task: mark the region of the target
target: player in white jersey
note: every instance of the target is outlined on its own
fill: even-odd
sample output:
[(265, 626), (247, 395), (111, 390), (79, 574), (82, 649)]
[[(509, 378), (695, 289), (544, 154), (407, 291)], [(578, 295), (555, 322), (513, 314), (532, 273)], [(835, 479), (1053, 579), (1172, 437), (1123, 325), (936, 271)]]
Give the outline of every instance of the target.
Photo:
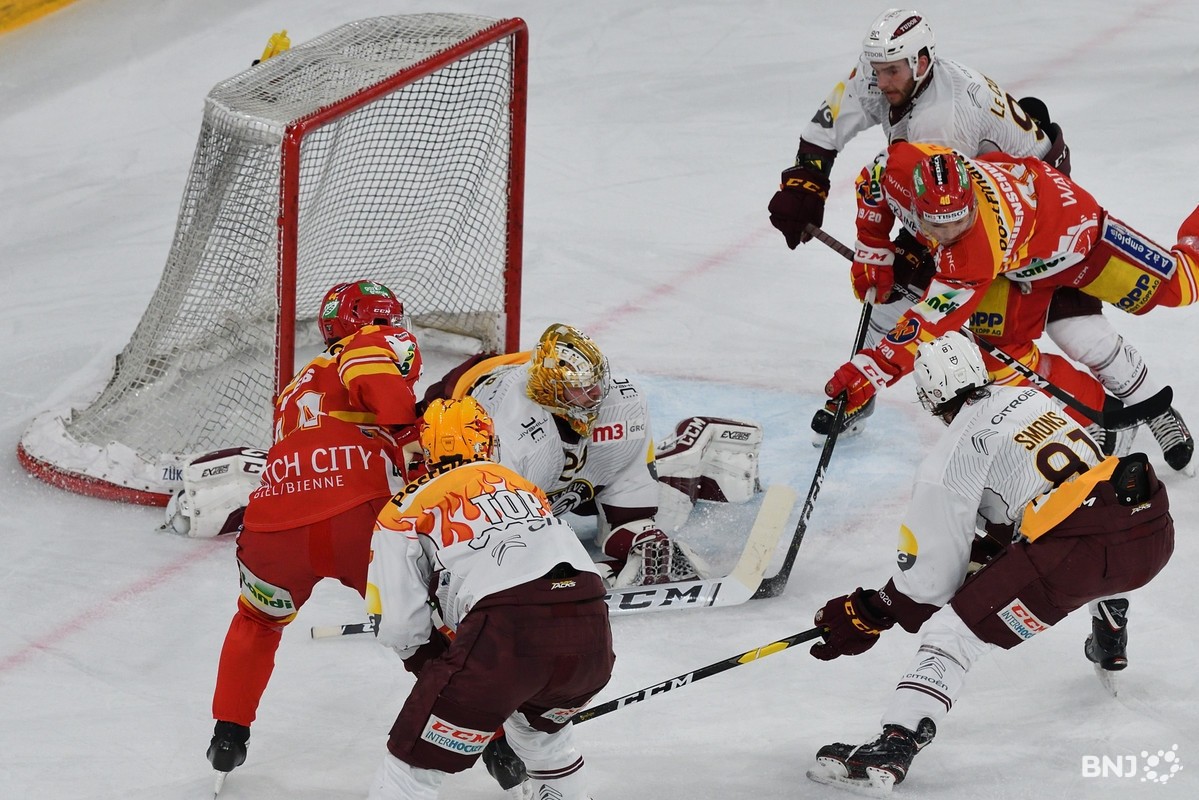
[[(970, 157), (999, 150), (1013, 156), (1041, 158), (1068, 175), (1071, 159), (1059, 126), (1051, 121), (1043, 103), (1035, 98), (1016, 99), (991, 79), (966, 65), (936, 55), (934, 34), (926, 19), (916, 10), (889, 9), (876, 18), (863, 42), (861, 58), (847, 80), (837, 84), (802, 133), (794, 166), (782, 172), (782, 185), (769, 204), (772, 224), (781, 231), (792, 249), (809, 239), (805, 226), (822, 224), (831, 168), (836, 156), (859, 132), (881, 125), (889, 143), (904, 141), (937, 144), (955, 149)], [(1150, 379), (1141, 354), (1103, 317), (1101, 302), (1074, 289), (1059, 289), (1049, 309), (1046, 331), (1067, 356), (1091, 370), (1115, 399), (1130, 403), (1147, 399), (1162, 388)], [(858, 259), (872, 266), (895, 271), (895, 278), (922, 293), (934, 271), (926, 250), (906, 231), (886, 250), (857, 244)], [(1175, 469), (1183, 468), (1182, 454), (1193, 449), (1193, 439), (1177, 411), (1172, 408), (1147, 424)], [(871, 344), (887, 333), (911, 303), (897, 293), (877, 299), (870, 326)], [(832, 425), (832, 403), (817, 411), (811, 424), (819, 447)], [(871, 401), (844, 421), (849, 436), (858, 433), (875, 406)]]
[[(537, 797), (585, 800), (584, 761), (574, 746), (570, 718), (607, 684), (614, 661), (604, 586), (587, 552), (570, 527), (554, 516), (541, 489), (510, 469), (492, 461), (493, 424), (478, 402), (469, 398), (431, 402), (422, 418), (420, 440), (428, 472), (398, 493), (380, 514), (374, 532), (368, 576), (367, 611), (378, 619), (378, 640), (398, 653), (417, 680), (388, 736), (387, 753), (368, 794), (374, 800), (434, 800), (445, 774), (466, 770), (476, 761), (502, 724), (508, 742), (527, 768), (528, 789)], [(440, 632), (434, 609), (453, 636), (452, 642)]]
[(568, 512), (598, 515), (596, 543), (611, 562), (616, 585), (640, 585), (696, 578), (695, 558), (669, 539), (657, 521), (660, 488), (654, 469), (654, 446), (647, 400), (632, 379), (611, 375), (608, 360), (590, 338), (570, 325), (553, 324), (542, 334), (533, 352), (504, 357), (480, 364), (477, 372), (465, 374), (451, 393), (457, 397), (469, 392), (495, 419), (499, 449), (498, 460), (534, 482), (545, 491), (557, 516)]
[[(948, 424), (948, 430), (917, 469), (912, 496), (900, 527), (897, 572), (880, 591), (859, 589), (829, 601), (814, 617), (825, 628), (824, 640), (811, 648), (812, 655), (823, 660), (866, 652), (893, 624), (922, 635), (919, 651), (897, 685), (882, 718), (883, 734), (865, 745), (833, 744), (821, 748), (809, 778), (834, 785), (885, 790), (904, 779), (915, 753), (932, 741), (938, 724), (952, 708), (972, 664), (995, 647), (1010, 649), (1053, 625), (1086, 602), (1101, 605), (1148, 582), (1164, 566), (1173, 550), (1174, 533), (1166, 492), (1143, 454), (1104, 457), (1095, 442), (1051, 399), (1032, 388), (991, 386), (978, 348), (961, 333), (953, 332), (920, 347), (914, 371), (920, 403)], [(976, 520), (1012, 530), (1012, 539), (975, 572), (969, 575)], [(1096, 627), (1084, 650), (1099, 666), (1106, 657), (1124, 656), (1125, 631), (1108, 632)]]

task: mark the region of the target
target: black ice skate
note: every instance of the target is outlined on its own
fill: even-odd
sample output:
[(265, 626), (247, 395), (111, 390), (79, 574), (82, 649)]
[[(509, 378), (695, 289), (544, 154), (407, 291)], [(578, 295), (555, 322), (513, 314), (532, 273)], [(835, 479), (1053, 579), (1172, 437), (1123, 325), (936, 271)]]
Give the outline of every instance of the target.
[[(859, 435), (864, 429), (865, 420), (873, 414), (875, 407), (875, 397), (872, 396), (862, 407), (852, 414), (846, 414), (838, 434), (838, 438), (849, 438)], [(826, 437), (832, 429), (834, 417), (834, 412), (826, 405), (817, 410), (811, 422), (811, 428), (813, 432), (812, 442), (814, 447), (823, 447)]]
[(884, 725), (882, 734), (874, 741), (861, 745), (835, 743), (821, 747), (816, 756), (816, 767), (807, 772), (807, 776), (814, 781), (870, 795), (888, 795), (894, 785), (904, 780), (915, 755), (932, 741), (937, 731), (934, 722), (928, 717), (922, 719), (915, 731), (893, 724)]
[(1160, 446), (1167, 464), (1176, 471), (1182, 471), (1186, 469), (1192, 458), (1194, 450), (1194, 440), (1184, 421), (1174, 408), (1170, 407), (1166, 412), (1150, 420), (1146, 423)]
[(1098, 605), (1100, 617), (1092, 617), (1092, 634), (1085, 640), (1085, 656), (1100, 669), (1111, 672), (1123, 670), (1128, 664), (1126, 652), (1127, 644), (1126, 618), (1129, 602), (1125, 599), (1101, 600)]
[(488, 772), (497, 782), (502, 790), (506, 792), (523, 784), (527, 778), (527, 770), (523, 761), (512, 749), (506, 737), (501, 736), (490, 741), (482, 751), (481, 758)]
[(228, 773), (245, 762), (247, 751), (247, 745), (250, 734), (250, 728), (232, 722), (216, 721), (214, 732), (206, 755), (215, 770), (224, 773)]

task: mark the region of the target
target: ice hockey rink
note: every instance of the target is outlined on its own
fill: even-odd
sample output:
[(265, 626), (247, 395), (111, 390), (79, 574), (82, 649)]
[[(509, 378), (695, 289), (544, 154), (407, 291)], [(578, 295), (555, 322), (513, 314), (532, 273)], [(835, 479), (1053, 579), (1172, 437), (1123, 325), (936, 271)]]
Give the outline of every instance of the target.
[[(76, 496), (37, 482), (17, 464), (15, 444), (32, 416), (50, 407), (89, 400), (134, 330), (165, 263), (208, 89), (256, 59), (271, 33), (285, 27), (295, 44), (360, 17), (441, 10), (526, 19), (531, 34), (522, 346), (556, 320), (590, 331), (616, 368), (641, 380), (650, 395), (657, 438), (694, 413), (753, 419), (765, 426), (761, 479), (807, 491), (818, 457), (806, 430), (828, 376), (849, 354), (858, 315), (842, 258), (816, 241), (792, 253), (767, 221), (766, 204), (793, 156), (801, 127), (855, 63), (860, 40), (884, 2), (459, 0), (453, 4), (260, 0), (81, 0), (0, 38), (0, 277), (4, 291), (0, 479), (0, 798), (190, 800), (212, 796), (210, 701), (219, 649), (238, 594), (233, 542), (158, 534), (163, 511)], [(1199, 794), (1199, 482), (1169, 470), (1147, 430), (1137, 439), (1169, 487), (1177, 528), (1177, 550), (1161, 576), (1131, 599), (1129, 658), (1117, 698), (1104, 692), (1081, 650), (1090, 626), (1085, 609), (1013, 651), (994, 653), (972, 672), (959, 702), (894, 794), (898, 798), (1194, 798)], [(920, 4), (937, 34), (939, 54), (980, 68), (1014, 95), (1045, 99), (1073, 149), (1073, 176), (1117, 216), (1167, 246), (1199, 198), (1195, 177), (1199, 8), (1193, 1), (951, 3)], [(821, 744), (873, 739), (886, 698), (914, 652), (918, 638), (894, 629), (866, 655), (819, 663), (800, 646), (583, 724), (577, 730), (597, 799), (843, 798), (803, 776)], [(827, 598), (887, 581), (913, 468), (938, 433), (907, 379), (883, 394), (865, 435), (838, 444), (784, 597), (731, 607), (615, 618), (616, 671), (600, 702), (803, 630)], [(394, 655), (366, 636), (313, 642), (308, 627), (360, 620), (362, 603), (353, 591), (326, 581), (287, 632), (250, 741), (249, 758), (226, 782), (221, 800), (363, 798), (411, 679)], [(1193, 429), (1199, 422), (1199, 308), (1133, 317), (1108, 309), (1108, 317), (1136, 345)], [(825, 228), (842, 241), (853, 242), (852, 177), (884, 144), (878, 130), (860, 135), (836, 162)], [(747, 532), (746, 508), (702, 514), (681, 533), (719, 567), (729, 567)], [(503, 795), (478, 767), (447, 780), (442, 797), (475, 800)], [(1168, 751), (1182, 768), (1164, 782), (1148, 778), (1154, 756)]]

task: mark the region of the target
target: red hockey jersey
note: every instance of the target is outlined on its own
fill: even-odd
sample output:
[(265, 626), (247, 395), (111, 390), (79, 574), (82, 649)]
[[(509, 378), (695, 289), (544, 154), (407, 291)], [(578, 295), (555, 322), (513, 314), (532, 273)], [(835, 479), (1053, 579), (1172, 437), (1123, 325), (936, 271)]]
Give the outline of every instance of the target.
[(367, 326), (331, 346), (302, 369), (277, 398), (274, 419), (274, 444), (270, 448), (261, 486), (251, 493), (245, 516), (245, 527), (266, 531), (294, 528), (328, 518), (359, 504), (393, 494), (389, 481), (395, 464), (403, 464), (398, 448), (416, 436), (415, 385), (422, 367), (418, 346), (410, 332), (398, 327)]

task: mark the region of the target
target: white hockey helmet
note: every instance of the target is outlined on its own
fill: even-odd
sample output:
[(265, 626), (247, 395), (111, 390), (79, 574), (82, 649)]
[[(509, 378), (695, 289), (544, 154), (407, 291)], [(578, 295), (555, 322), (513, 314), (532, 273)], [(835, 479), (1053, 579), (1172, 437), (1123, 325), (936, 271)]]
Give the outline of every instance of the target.
[[(935, 60), (935, 37), (931, 28), (920, 12), (908, 9), (888, 9), (875, 19), (863, 41), (861, 59), (866, 63), (906, 60), (911, 68), (915, 83), (918, 87), (931, 73), (931, 67)], [(921, 52), (926, 52), (929, 60), (929, 67), (922, 75), (918, 75), (918, 59)]]
[(945, 404), (963, 395), (968, 394), (989, 384), (990, 378), (977, 345), (963, 334), (957, 331), (951, 331), (938, 338), (923, 344), (918, 349), (914, 363), (913, 373), (917, 388), (917, 395), (924, 408), (938, 416)]

